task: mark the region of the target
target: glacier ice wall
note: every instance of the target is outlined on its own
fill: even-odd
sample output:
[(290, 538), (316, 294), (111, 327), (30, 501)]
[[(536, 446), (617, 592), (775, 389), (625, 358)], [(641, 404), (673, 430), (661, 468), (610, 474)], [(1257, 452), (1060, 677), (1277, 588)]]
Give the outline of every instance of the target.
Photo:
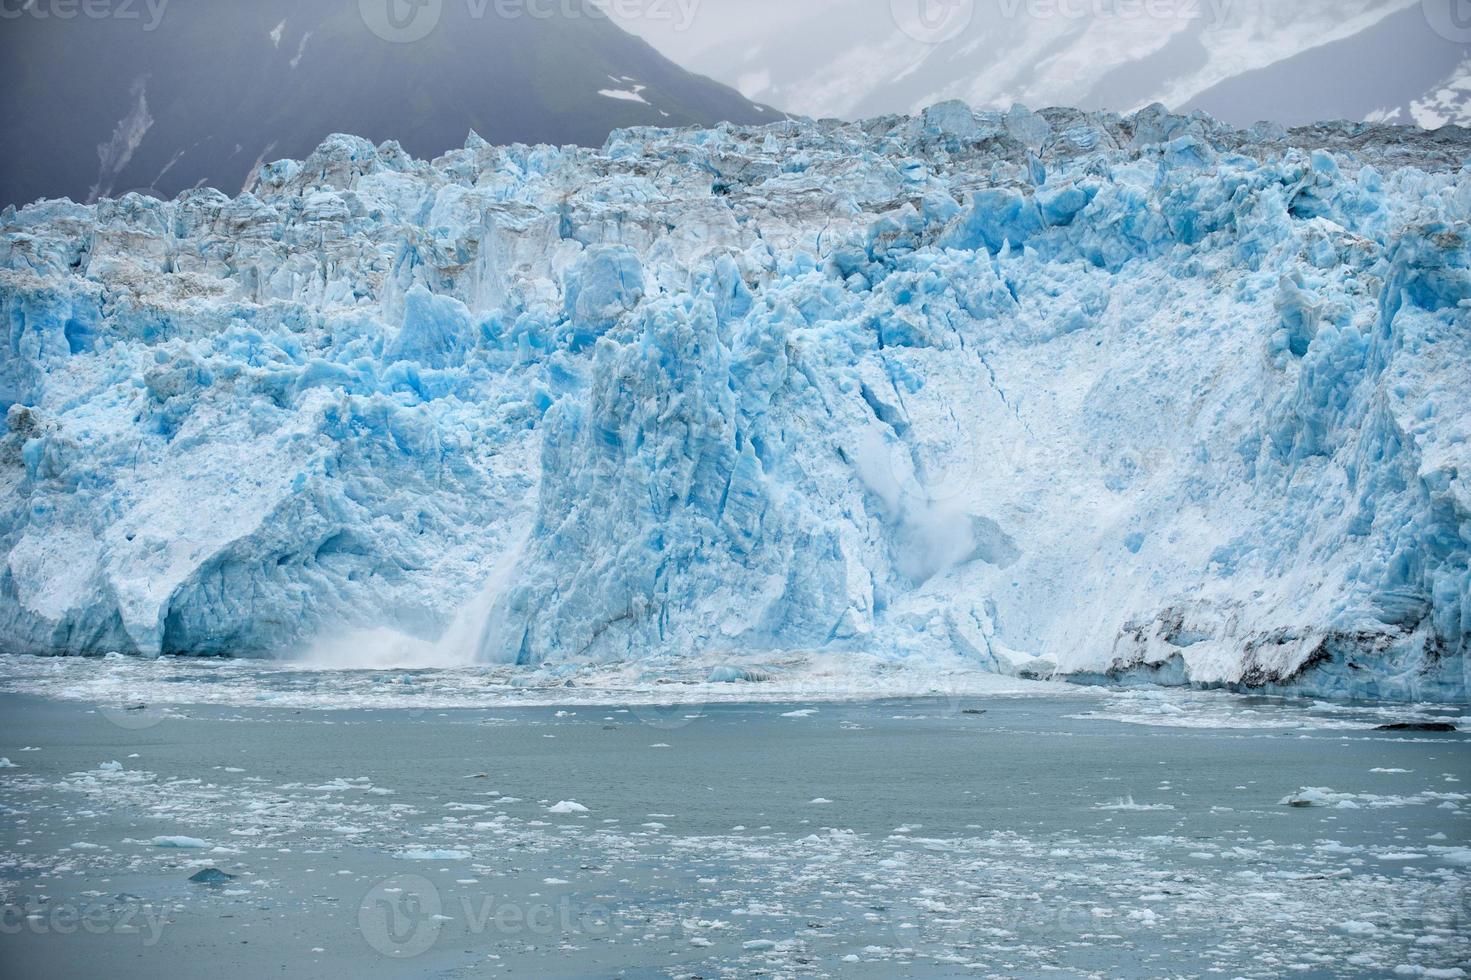
[(0, 454), (0, 645), (18, 652), (279, 655), (348, 629), (390, 629), (431, 642), (471, 609), (476, 655), (503, 663), (824, 649), (970, 658), (996, 670), (1385, 696), (1464, 697), (1471, 626), (1471, 180), (1467, 134), (1342, 125), (1233, 131), (1203, 116), (975, 112), (953, 102), (912, 118), (615, 133), (601, 150), (489, 145), (478, 139), (431, 163), (348, 136), (332, 136), (308, 160), (267, 165), (256, 195), (40, 203), (0, 215), (0, 399), (8, 409)]

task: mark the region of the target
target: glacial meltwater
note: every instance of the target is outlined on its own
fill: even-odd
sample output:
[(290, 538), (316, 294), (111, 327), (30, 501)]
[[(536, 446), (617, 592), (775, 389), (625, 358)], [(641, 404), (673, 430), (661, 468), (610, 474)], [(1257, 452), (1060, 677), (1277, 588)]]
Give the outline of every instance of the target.
[(317, 976), (989, 976), (1458, 977), (1471, 961), (1471, 763), (1466, 734), (1465, 708), (1277, 701), (1189, 691), (1108, 691), (1010, 682), (931, 697), (842, 702), (829, 691), (765, 702), (760, 685), (655, 684), (642, 691), (502, 687), (474, 671), (292, 671), (261, 664), (0, 660), (0, 897), (4, 904), (0, 974), (154, 978), (178, 969), (212, 977)]

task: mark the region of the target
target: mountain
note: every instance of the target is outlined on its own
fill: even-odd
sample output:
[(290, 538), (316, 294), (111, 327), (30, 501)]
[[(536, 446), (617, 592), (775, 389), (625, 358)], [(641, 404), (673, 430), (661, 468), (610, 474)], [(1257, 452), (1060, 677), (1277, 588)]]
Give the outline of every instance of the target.
[[(730, 38), (708, 38), (680, 56), (681, 62), (795, 114), (852, 119), (916, 111), (942, 100), (960, 99), (981, 107), (1064, 105), (1127, 112), (1157, 101), (1175, 112), (1203, 107), (1224, 121), (1244, 126), (1261, 119), (1292, 126), (1323, 119), (1374, 119), (1419, 123), (1429, 128), (1457, 119), (1471, 97), (1462, 63), (1471, 55), (1471, 33), (1452, 18), (1454, 0), (1172, 0), (1149, 3), (1053, 3), (1048, 0), (894, 0), (880, 15), (869, 0), (812, 0), (802, 18), (789, 9), (779, 29), (766, 29), (762, 19), (720, 23)], [(627, 23), (672, 52), (685, 42), (643, 22)]]
[(1360, 696), (1464, 699), (1471, 632), (1471, 195), (1461, 170), (1471, 133), (1359, 125), (1233, 130), (1202, 115), (981, 112), (950, 102), (913, 118), (613, 134), (603, 149), (467, 146), (428, 164), (356, 137), (334, 136), (303, 161), (269, 165), (254, 194), (45, 203), (0, 214), (0, 311), (10, 336), (0, 367), (0, 642), (8, 651), (281, 656), (360, 629), (445, 657), (525, 664), (717, 657), (738, 664), (809, 653), (941, 664), (965, 660), (1005, 673), (1082, 675)]
[[(306, 156), (331, 132), (353, 132), (377, 141), (396, 140), (410, 153), (430, 157), (462, 145), (469, 130), (498, 142), (600, 145), (614, 128), (642, 125), (712, 125), (723, 120), (750, 124), (780, 117), (723, 86), (681, 69), (589, 7), (559, 5), (557, 17), (531, 16), (532, 7), (475, 0), (138, 0), (103, 18), (18, 15), (5, 19), (0, 66), (0, 122), (9, 148), (0, 161), (0, 206), (62, 195), (81, 202), (138, 189), (168, 197), (188, 187), (211, 186), (233, 195), (250, 185), (261, 162)], [(44, 14), (53, 8), (45, 3), (30, 6)]]
[(1291, 125), (1329, 118), (1368, 120), (1435, 129), (1447, 124), (1466, 125), (1471, 122), (1471, 60), (1471, 30), (1461, 43), (1427, 29), (1426, 11), (1417, 5), (1392, 15), (1353, 36), (1314, 47), (1270, 65), (1226, 79), (1190, 99), (1185, 107), (1239, 120), (1264, 104), (1272, 106), (1271, 118)]

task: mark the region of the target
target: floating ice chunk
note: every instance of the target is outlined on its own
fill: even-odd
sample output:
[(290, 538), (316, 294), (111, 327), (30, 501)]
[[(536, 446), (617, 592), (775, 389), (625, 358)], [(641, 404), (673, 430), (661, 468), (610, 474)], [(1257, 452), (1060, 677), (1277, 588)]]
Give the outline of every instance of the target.
[(1161, 803), (1148, 804), (1135, 802), (1131, 795), (1109, 803), (1093, 805), (1092, 809), (1106, 811), (1167, 811), (1175, 809), (1174, 805)]
[(547, 812), (555, 814), (566, 814), (585, 813), (590, 812), (588, 807), (574, 801), (561, 801), (547, 808)]
[(202, 869), (189, 877), (190, 882), (202, 884), (222, 884), (234, 880), (238, 876), (221, 871), (222, 870), (211, 867)]
[(818, 709), (810, 708), (806, 708), (782, 713), (781, 717), (792, 718), (804, 718), (809, 717), (818, 713)]
[(412, 861), (457, 861), (469, 859), (472, 855), (471, 851), (458, 849), (442, 849), (408, 848), (393, 854), (394, 859)]
[(1325, 853), (1334, 854), (1354, 854), (1362, 852), (1363, 848), (1359, 846), (1345, 845), (1337, 841), (1326, 841), (1315, 846), (1315, 850)]
[(1329, 788), (1323, 787), (1304, 787), (1297, 792), (1279, 800), (1279, 805), (1283, 805), (1302, 808), (1316, 806), (1325, 806), (1335, 803), (1347, 801), (1350, 794), (1338, 793)]
[(206, 841), (198, 838), (185, 836), (155, 836), (151, 842), (154, 847), (168, 848), (191, 849), (207, 849), (214, 846)]
[(7, 757), (0, 757), (0, 769), (16, 768), (19, 767)]
[(1462, 866), (1471, 866), (1471, 847), (1457, 846), (1448, 847), (1440, 846), (1433, 846), (1428, 849), (1443, 861)]

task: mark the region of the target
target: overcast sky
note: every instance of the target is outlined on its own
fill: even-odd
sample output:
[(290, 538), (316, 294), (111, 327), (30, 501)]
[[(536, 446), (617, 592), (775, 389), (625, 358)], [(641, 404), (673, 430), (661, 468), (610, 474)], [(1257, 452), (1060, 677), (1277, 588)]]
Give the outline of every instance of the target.
[(1291, 124), (1329, 117), (1437, 126), (1446, 122), (1471, 123), (1471, 30), (1453, 15), (1468, 0), (600, 0), (622, 25), (680, 64), (738, 88), (749, 97), (797, 114), (851, 118), (912, 111), (954, 97), (979, 107), (1067, 105), (1127, 112), (1157, 100), (1176, 110), (1204, 108), (1239, 125), (1265, 119)]
[(827, 13), (837, 15), (889, 19), (889, 0), (866, 3), (862, 0), (606, 0), (609, 10), (624, 28), (648, 40), (663, 53), (682, 64), (692, 64), (701, 61), (711, 48), (753, 46), (775, 37), (817, 14)]

